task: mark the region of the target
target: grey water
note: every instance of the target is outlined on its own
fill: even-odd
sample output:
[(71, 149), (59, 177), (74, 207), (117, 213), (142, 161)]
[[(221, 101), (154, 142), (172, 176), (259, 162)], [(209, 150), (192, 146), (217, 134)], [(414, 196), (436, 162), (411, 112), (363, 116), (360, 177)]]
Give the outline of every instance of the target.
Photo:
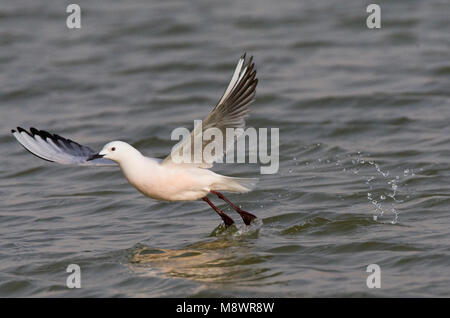
[[(178, 1), (75, 1), (81, 8), (81, 29), (66, 28), (66, 3), (54, 0), (24, 1), (1, 1), (0, 8), (0, 297), (450, 297), (450, 3), (446, 0), (414, 1), (377, 1), (381, 8), (381, 29), (368, 29), (366, 6), (373, 1)], [(254, 192), (229, 195), (230, 200), (258, 216), (257, 222), (246, 228), (232, 210), (216, 198), (210, 198), (236, 221), (237, 226), (225, 229), (216, 214), (203, 201), (167, 203), (146, 198), (129, 185), (117, 167), (96, 168), (63, 166), (42, 161), (29, 154), (15, 141), (9, 130), (18, 126), (45, 129), (99, 150), (109, 140), (125, 140), (149, 156), (164, 158), (174, 144), (169, 135), (175, 127), (192, 127), (194, 119), (203, 119), (219, 100), (243, 51), (255, 57), (259, 83), (248, 126), (258, 128), (280, 128), (280, 168), (277, 174), (260, 175), (259, 164), (218, 165), (214, 171), (233, 176), (261, 178)], [(66, 286), (68, 264), (81, 266), (81, 289)], [(373, 263), (381, 268), (381, 288), (368, 288), (366, 268)]]

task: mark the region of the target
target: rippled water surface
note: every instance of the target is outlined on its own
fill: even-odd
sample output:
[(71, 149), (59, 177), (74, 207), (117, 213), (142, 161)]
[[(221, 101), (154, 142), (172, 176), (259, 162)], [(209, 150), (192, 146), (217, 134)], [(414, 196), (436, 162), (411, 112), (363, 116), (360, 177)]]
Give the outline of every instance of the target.
[[(114, 296), (141, 297), (271, 296), (292, 297), (315, 296), (450, 296), (450, 158), (450, 2), (443, 0), (421, 1), (379, 1), (382, 11), (382, 29), (370, 30), (365, 26), (367, 1), (136, 1), (77, 1), (82, 10), (82, 30), (67, 29), (65, 7), (61, 1), (17, 1), (3, 1), (0, 6), (0, 195), (0, 296), (50, 297), (59, 296), (105, 297)], [(228, 82), (237, 59), (245, 51), (254, 55), (260, 82), (248, 126), (280, 128), (280, 169), (276, 175), (259, 175), (259, 165), (218, 165), (214, 171), (234, 176), (262, 177), (255, 192), (228, 197), (259, 218), (249, 228), (237, 221), (237, 226), (224, 230), (216, 214), (203, 202), (163, 203), (144, 197), (130, 186), (117, 168), (85, 168), (60, 166), (36, 159), (21, 148), (9, 132), (17, 125), (46, 129), (98, 149), (108, 140), (126, 140), (149, 156), (163, 157), (171, 150), (170, 132), (178, 126), (190, 127), (214, 106)], [(66, 288), (66, 267), (73, 262), (81, 267), (82, 289)], [(381, 267), (381, 289), (366, 288), (366, 267), (373, 262)], [(237, 220), (237, 214), (214, 198), (218, 205)]]

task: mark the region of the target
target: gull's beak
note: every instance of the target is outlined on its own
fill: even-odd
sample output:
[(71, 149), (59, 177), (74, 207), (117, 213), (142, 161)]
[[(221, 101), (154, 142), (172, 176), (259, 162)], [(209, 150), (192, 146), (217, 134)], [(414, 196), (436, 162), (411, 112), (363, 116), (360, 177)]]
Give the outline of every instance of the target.
[(90, 161), (96, 159), (103, 158), (104, 156), (104, 154), (101, 154), (97, 153), (93, 155), (86, 159), (88, 161)]

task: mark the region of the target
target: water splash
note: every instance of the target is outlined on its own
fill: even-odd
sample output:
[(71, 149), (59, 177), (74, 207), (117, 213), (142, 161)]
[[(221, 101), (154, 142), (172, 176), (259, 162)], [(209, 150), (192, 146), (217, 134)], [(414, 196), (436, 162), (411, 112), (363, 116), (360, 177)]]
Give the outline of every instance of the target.
[[(396, 204), (404, 201), (397, 198), (399, 191), (399, 183), (400, 185), (403, 177), (410, 176), (414, 176), (412, 169), (403, 169), (403, 175), (397, 175), (391, 176), (391, 172), (387, 170), (383, 170), (378, 163), (373, 160), (364, 159), (362, 153), (358, 151), (356, 158), (352, 159), (352, 164), (354, 165), (353, 170), (358, 172), (365, 167), (374, 169), (376, 173), (374, 175), (370, 172), (365, 182), (369, 189), (367, 193), (367, 199), (376, 211), (372, 218), (377, 221), (386, 214), (389, 213), (393, 215), (393, 219), (389, 223), (395, 224), (398, 222), (399, 214)], [(377, 195), (373, 193), (375, 185), (382, 188), (388, 188), (383, 193)]]
[[(406, 167), (401, 168), (400, 171), (390, 171), (384, 167), (382, 163), (374, 161), (370, 154), (358, 151), (353, 153), (343, 153), (330, 156), (323, 156), (316, 159), (308, 159), (304, 161), (299, 161), (297, 152), (292, 154), (292, 161), (295, 166), (303, 165), (303, 168), (312, 171), (323, 166), (334, 166), (344, 173), (354, 174), (353, 178), (361, 178), (363, 183), (367, 186), (367, 194), (366, 198), (373, 210), (373, 220), (382, 222), (381, 218), (391, 216), (390, 223), (396, 224), (399, 219), (398, 205), (404, 202), (401, 195), (405, 190), (401, 188), (405, 186), (404, 179), (415, 176), (413, 169)], [(308, 150), (321, 147), (321, 143), (317, 143), (305, 146), (302, 148)], [(287, 169), (288, 174), (296, 174), (297, 168), (291, 167)], [(297, 180), (302, 183), (302, 177)], [(311, 174), (310, 179), (316, 177)], [(410, 199), (409, 195), (403, 198)]]

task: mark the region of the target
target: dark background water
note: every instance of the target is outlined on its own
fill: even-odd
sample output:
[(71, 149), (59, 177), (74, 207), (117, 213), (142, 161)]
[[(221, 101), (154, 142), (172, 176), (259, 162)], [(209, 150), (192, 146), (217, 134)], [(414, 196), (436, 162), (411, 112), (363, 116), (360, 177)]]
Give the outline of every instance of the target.
[[(272, 296), (291, 297), (314, 296), (450, 296), (450, 189), (449, 185), (450, 151), (450, 3), (445, 0), (419, 1), (381, 1), (382, 29), (370, 31), (365, 25), (367, 1), (77, 1), (82, 11), (82, 29), (70, 31), (65, 25), (67, 1), (16, 1), (0, 3), (0, 230), (0, 296), (64, 297), (160, 296)], [(117, 168), (84, 168), (60, 166), (41, 161), (26, 153), (8, 132), (17, 125), (46, 129), (99, 149), (107, 141), (119, 139), (128, 141), (147, 155), (161, 157), (171, 150), (170, 131), (179, 126), (192, 127), (194, 119), (204, 118), (223, 92), (239, 56), (245, 51), (255, 56), (260, 83), (248, 126), (280, 128), (280, 171), (274, 175), (263, 175), (256, 190), (248, 194), (230, 195), (230, 199), (260, 217), (249, 229), (240, 224), (225, 231), (214, 213), (204, 202), (161, 203), (142, 196), (128, 184)], [(216, 171), (235, 176), (259, 176), (258, 165), (220, 165)], [(81, 267), (82, 289), (66, 288), (66, 267), (73, 262)], [(366, 267), (374, 262), (381, 267), (381, 289), (366, 288)]]

